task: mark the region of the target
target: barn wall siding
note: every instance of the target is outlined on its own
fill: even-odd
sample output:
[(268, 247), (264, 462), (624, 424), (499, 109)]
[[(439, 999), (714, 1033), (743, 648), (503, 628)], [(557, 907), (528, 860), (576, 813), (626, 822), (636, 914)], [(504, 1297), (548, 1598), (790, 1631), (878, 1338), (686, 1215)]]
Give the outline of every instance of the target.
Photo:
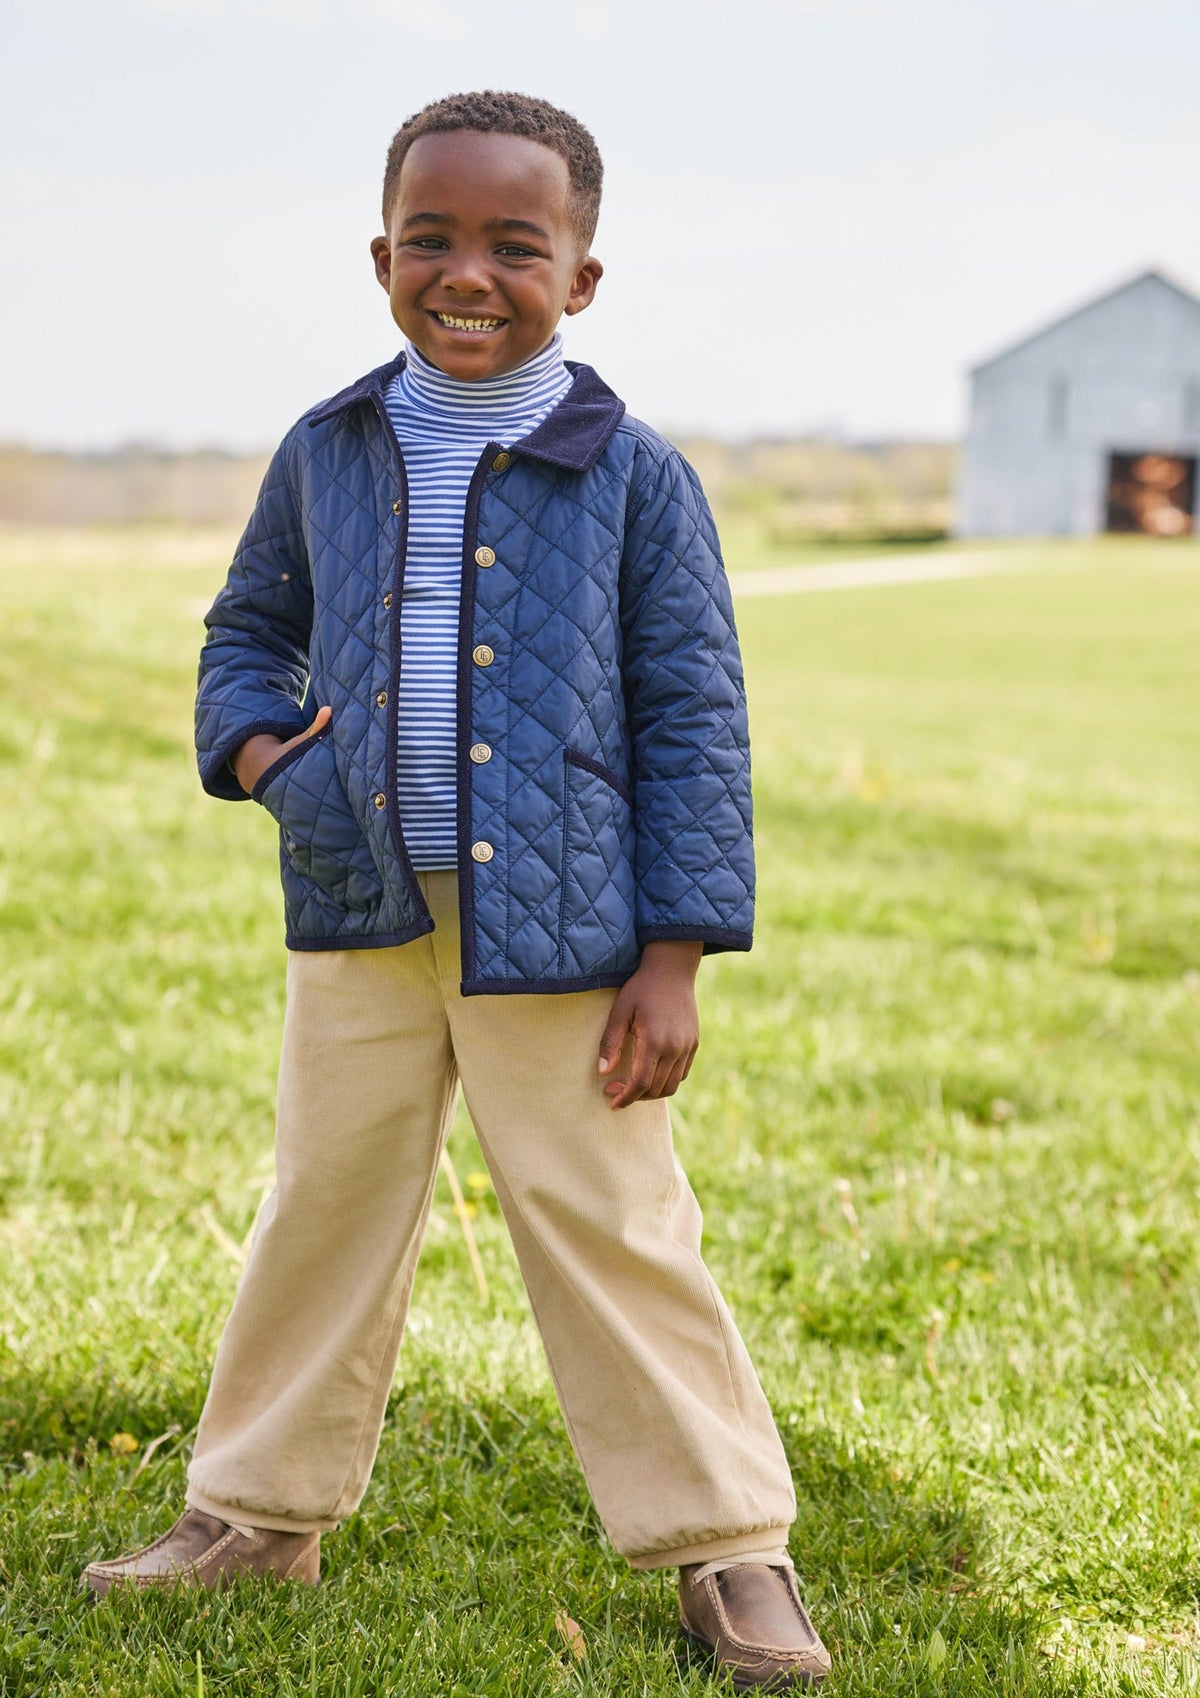
[(960, 466), (957, 531), (963, 536), (1090, 535), (1104, 528), (1109, 452), (1150, 450), (1171, 454), (1200, 454), (1200, 302), (1153, 272), (1147, 273), (978, 367), (972, 374), (970, 421)]

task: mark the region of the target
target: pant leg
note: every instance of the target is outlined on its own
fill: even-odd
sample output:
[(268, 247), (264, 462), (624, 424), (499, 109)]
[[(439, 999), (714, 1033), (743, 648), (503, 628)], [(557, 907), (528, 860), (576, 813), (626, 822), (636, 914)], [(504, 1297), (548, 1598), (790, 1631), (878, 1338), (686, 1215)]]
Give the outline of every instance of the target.
[(189, 1471), (188, 1503), (226, 1519), (286, 1529), (327, 1529), (358, 1506), (376, 1453), (442, 1145), (453, 1113), (457, 1081), (444, 1008), (427, 937), (394, 949), (291, 953), (278, 1100), (275, 1191), (264, 1205), (237, 1297), (222, 1337)]
[[(470, 1111), (513, 1239), (573, 1443), (601, 1518), (616, 1548), (636, 1566), (649, 1567), (715, 1559), (785, 1541), (796, 1510), (789, 1470), (773, 1420), (742, 1340), (700, 1255), (701, 1214), (674, 1155), (666, 1102), (642, 1102), (613, 1113), (596, 1067), (600, 1040), (616, 993), (600, 992), (447, 999), (456, 1060)], [(457, 953), (454, 876), (438, 874), (429, 886), (443, 980)]]

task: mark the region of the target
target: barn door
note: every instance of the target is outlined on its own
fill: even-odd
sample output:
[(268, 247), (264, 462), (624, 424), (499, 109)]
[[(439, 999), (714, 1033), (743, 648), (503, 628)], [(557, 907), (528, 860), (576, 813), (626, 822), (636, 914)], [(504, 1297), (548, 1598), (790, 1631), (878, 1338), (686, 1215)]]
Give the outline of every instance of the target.
[(1180, 536), (1193, 534), (1196, 484), (1196, 457), (1170, 455), (1152, 452), (1132, 453), (1112, 452), (1109, 457), (1106, 518), (1106, 531), (1122, 533), (1140, 533), (1158, 536)]

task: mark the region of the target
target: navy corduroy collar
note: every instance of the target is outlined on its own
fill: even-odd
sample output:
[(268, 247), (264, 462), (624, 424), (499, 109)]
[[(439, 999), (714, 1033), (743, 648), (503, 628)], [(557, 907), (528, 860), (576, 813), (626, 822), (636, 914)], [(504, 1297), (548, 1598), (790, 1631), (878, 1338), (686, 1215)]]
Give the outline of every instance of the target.
[[(532, 433), (511, 446), (511, 451), (573, 470), (591, 469), (612, 437), (624, 413), (625, 405), (589, 365), (566, 361), (573, 378), (571, 389)], [(386, 365), (376, 368), (313, 410), (306, 419), (311, 428), (355, 406), (369, 402), (380, 410), (386, 385), (407, 363), (403, 352)]]

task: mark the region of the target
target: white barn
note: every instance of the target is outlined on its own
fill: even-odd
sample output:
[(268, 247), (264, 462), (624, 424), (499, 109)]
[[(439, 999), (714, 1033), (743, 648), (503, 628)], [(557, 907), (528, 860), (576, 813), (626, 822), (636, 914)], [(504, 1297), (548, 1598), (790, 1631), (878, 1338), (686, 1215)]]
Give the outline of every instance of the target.
[(971, 373), (970, 419), (960, 464), (957, 531), (962, 536), (1088, 535), (1107, 530), (1185, 536), (1195, 533), (1196, 465), (1200, 449), (1200, 300), (1153, 270), (1146, 272), (975, 367)]

